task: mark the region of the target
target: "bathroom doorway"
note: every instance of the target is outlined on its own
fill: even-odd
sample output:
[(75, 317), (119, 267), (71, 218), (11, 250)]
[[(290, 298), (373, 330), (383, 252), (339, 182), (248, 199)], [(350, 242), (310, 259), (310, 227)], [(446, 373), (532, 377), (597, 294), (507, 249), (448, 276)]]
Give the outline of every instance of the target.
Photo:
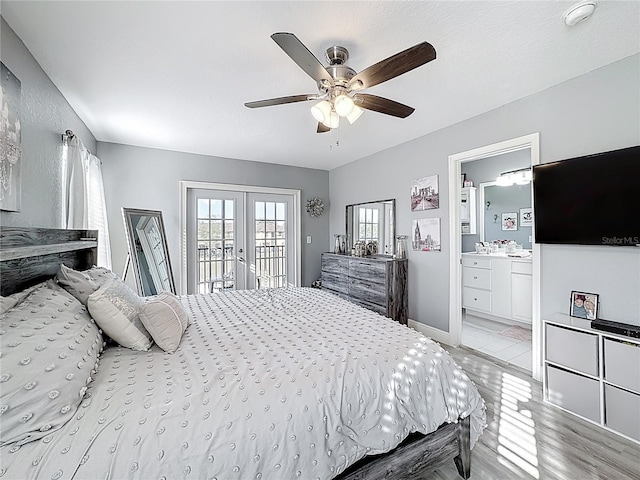
[[(503, 173), (529, 171), (532, 165), (539, 163), (538, 133), (450, 156), (450, 175), (461, 180), (450, 187), (450, 204), (461, 206), (450, 209), (452, 261), (451, 270), (451, 325), (450, 334), (453, 341), (528, 370), (535, 379), (540, 377), (539, 274), (539, 247), (535, 244), (532, 220), (532, 194), (530, 181), (513, 187), (495, 187), (498, 177)], [(463, 209), (475, 205), (475, 214), (468, 219)], [(476, 245), (481, 246), (480, 253), (476, 254)]]
[[(531, 324), (532, 284), (531, 277), (532, 225), (530, 221), (532, 209), (532, 189), (531, 182), (509, 185), (499, 185), (496, 181), (496, 173), (517, 169), (530, 168), (530, 150), (526, 149), (493, 157), (476, 160), (462, 164), (463, 173), (477, 184), (477, 222), (476, 235), (462, 232), (462, 345), (473, 349), (531, 372), (532, 358), (532, 337)], [(474, 300), (481, 295), (489, 296), (488, 301), (483, 303)]]

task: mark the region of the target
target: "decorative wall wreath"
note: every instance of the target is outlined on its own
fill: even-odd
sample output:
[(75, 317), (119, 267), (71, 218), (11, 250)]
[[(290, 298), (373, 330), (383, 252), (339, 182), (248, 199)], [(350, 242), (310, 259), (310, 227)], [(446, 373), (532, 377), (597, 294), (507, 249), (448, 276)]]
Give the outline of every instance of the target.
[(308, 214), (312, 217), (317, 217), (321, 216), (324, 212), (324, 203), (319, 197), (314, 197), (306, 201), (306, 210)]

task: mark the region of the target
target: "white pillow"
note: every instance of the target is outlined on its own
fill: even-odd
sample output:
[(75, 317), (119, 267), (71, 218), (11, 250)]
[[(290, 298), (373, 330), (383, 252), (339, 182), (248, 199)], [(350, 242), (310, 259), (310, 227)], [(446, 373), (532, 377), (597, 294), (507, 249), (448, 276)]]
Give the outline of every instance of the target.
[(79, 300), (82, 304), (86, 305), (88, 297), (93, 293), (101, 286), (110, 280), (118, 278), (116, 274), (105, 268), (101, 267), (94, 267), (85, 271), (78, 271), (68, 267), (61, 263), (56, 277), (57, 281), (70, 293)]
[(91, 315), (103, 331), (110, 337), (124, 347), (144, 351), (148, 350), (152, 343), (150, 335), (145, 329), (140, 320), (138, 310), (143, 301), (131, 288), (118, 279), (111, 279), (88, 297), (87, 306)]
[(169, 292), (163, 292), (156, 296), (150, 298), (141, 305), (139, 309), (139, 315), (143, 325), (151, 335), (156, 344), (168, 353), (174, 353), (179, 345), (181, 338), (189, 323), (188, 316), (182, 305), (176, 296)]

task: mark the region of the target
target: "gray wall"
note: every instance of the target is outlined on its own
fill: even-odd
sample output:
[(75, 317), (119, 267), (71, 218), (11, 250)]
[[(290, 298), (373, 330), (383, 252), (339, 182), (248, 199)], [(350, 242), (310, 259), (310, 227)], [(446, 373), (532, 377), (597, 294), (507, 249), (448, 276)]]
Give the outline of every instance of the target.
[[(320, 254), (329, 249), (329, 213), (317, 218), (310, 217), (304, 209), (307, 199), (317, 196), (325, 201), (325, 212), (329, 211), (329, 175), (327, 171), (239, 160), (99, 142), (98, 155), (102, 160), (114, 271), (121, 276), (127, 253), (127, 248), (121, 211), (121, 207), (162, 210), (171, 262), (177, 285), (180, 271), (180, 198), (179, 181), (183, 180), (297, 189), (301, 189), (302, 282), (306, 287), (320, 276)], [(306, 244), (306, 236), (312, 236), (312, 244)]]
[[(442, 253), (409, 252), (409, 318), (445, 331), (449, 331), (449, 254), (448, 156), (454, 154), (539, 131), (541, 158), (543, 163), (640, 144), (640, 55), (635, 55), (584, 75), (452, 126), (330, 171), (331, 212), (330, 233), (344, 233), (343, 205), (382, 198), (397, 198), (397, 232), (410, 235), (411, 220), (428, 216), (409, 212), (409, 185), (413, 179), (435, 174), (440, 176), (440, 208), (429, 213), (442, 219)], [(542, 288), (542, 315), (568, 311), (568, 300), (571, 290), (583, 290), (600, 294), (603, 318), (640, 324), (640, 249), (608, 247), (557, 246), (543, 245), (541, 249)]]
[(65, 223), (62, 211), (61, 148), (62, 144), (61, 135), (66, 129), (72, 129), (92, 152), (96, 152), (96, 140), (68, 103), (4, 19), (0, 17), (0, 56), (2, 61), (21, 82), (21, 96), (22, 192), (20, 213), (0, 211), (0, 225), (57, 228), (65, 228)]
[[(493, 214), (499, 212), (492, 208), (490, 212), (484, 211), (484, 206), (480, 204), (480, 183), (495, 181), (499, 174), (508, 171), (524, 168), (530, 165), (530, 149), (522, 150), (475, 160), (461, 164), (461, 173), (466, 173), (466, 179), (473, 181), (473, 186), (477, 187), (476, 194), (476, 212), (477, 221), (481, 222), (483, 211), (490, 216), (490, 221), (493, 222)], [(462, 236), (462, 252), (474, 251), (476, 242), (480, 241), (479, 228), (479, 224), (476, 235), (466, 234)], [(497, 238), (507, 238), (505, 237), (493, 237), (485, 235), (485, 240), (490, 241)], [(529, 226), (526, 237), (528, 241), (528, 235), (532, 233)], [(529, 200), (529, 207), (532, 201)], [(530, 185), (528, 188), (530, 193)]]

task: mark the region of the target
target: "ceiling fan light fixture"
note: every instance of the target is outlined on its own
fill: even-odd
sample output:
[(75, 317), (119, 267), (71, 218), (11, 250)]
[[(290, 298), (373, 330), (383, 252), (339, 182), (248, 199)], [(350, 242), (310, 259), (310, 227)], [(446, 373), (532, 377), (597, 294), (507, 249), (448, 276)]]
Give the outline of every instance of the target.
[(354, 104), (352, 111), (346, 117), (348, 121), (352, 124), (361, 116), (364, 111), (363, 109), (355, 105)]
[(353, 99), (349, 96), (345, 94), (341, 94), (334, 98), (334, 107), (335, 111), (339, 116), (343, 117), (347, 117), (353, 111), (354, 107), (354, 103)]
[(334, 129), (339, 127), (339, 116), (336, 112), (332, 110), (329, 115), (326, 122), (322, 122), (325, 126), (329, 128)]
[(327, 127), (330, 119), (331, 109), (332, 111), (331, 105), (328, 101), (324, 100), (311, 107), (311, 112), (314, 118), (319, 122), (324, 123)]

